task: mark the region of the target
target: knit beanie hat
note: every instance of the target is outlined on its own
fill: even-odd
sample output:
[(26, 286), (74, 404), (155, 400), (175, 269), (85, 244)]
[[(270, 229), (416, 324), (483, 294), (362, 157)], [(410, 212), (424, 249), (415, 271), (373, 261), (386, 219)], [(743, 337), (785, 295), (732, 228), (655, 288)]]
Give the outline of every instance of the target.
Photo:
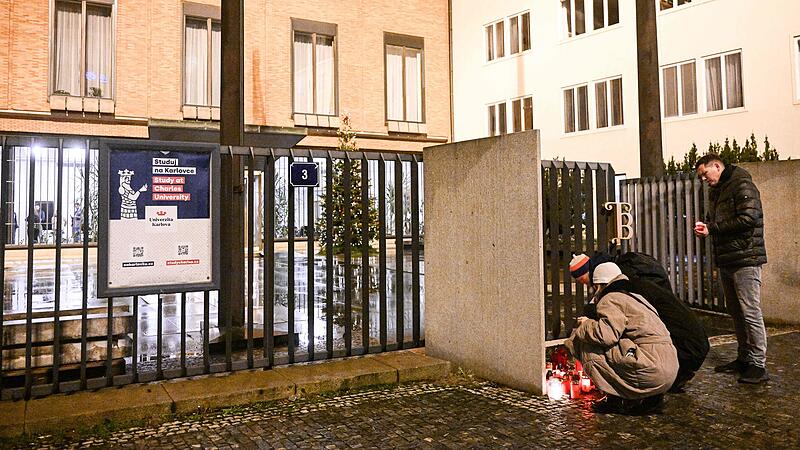
[(621, 270), (615, 263), (611, 262), (606, 262), (599, 265), (594, 269), (593, 276), (593, 283), (597, 285), (602, 284), (608, 284), (612, 280), (618, 276), (622, 274)]
[(569, 264), (569, 268), (571, 276), (576, 279), (589, 272), (590, 267), (589, 262), (590, 258), (584, 254), (580, 254), (578, 255), (574, 255), (572, 259)]

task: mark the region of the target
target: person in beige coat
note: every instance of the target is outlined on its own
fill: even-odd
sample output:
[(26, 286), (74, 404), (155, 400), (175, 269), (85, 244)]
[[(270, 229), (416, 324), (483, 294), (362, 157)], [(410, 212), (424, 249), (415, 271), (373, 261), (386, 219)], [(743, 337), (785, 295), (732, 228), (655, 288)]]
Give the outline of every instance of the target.
[(607, 394), (606, 398), (594, 405), (595, 411), (634, 414), (650, 412), (659, 408), (663, 403), (663, 395), (673, 384), (679, 367), (676, 350), (671, 341), (669, 332), (661, 321), (655, 309), (641, 295), (622, 292), (603, 292), (604, 288), (619, 280), (628, 280), (616, 264), (608, 262), (598, 265), (593, 274), (593, 283), (597, 292), (593, 300), (596, 304), (596, 317), (579, 317), (577, 326), (564, 344), (571, 353), (581, 361), (585, 372), (599, 389)]

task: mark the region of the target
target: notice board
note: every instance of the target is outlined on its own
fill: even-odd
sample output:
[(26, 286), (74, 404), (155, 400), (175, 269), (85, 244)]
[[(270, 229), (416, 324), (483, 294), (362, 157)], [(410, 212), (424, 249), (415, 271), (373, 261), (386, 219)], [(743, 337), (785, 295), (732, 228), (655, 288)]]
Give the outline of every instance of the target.
[(99, 184), (98, 297), (106, 297), (196, 291), (218, 289), (219, 221), (219, 147), (213, 144), (120, 140), (101, 141), (99, 159)]

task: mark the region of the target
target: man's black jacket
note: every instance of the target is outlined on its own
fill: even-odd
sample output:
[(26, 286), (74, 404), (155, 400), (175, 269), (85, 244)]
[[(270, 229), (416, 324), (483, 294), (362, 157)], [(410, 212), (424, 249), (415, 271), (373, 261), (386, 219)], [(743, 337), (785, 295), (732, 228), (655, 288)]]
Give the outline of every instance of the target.
[(706, 222), (713, 241), (717, 266), (725, 268), (735, 268), (761, 265), (767, 263), (763, 226), (763, 214), (760, 194), (749, 173), (740, 167), (730, 165), (725, 167), (716, 186), (710, 189), (710, 207)]

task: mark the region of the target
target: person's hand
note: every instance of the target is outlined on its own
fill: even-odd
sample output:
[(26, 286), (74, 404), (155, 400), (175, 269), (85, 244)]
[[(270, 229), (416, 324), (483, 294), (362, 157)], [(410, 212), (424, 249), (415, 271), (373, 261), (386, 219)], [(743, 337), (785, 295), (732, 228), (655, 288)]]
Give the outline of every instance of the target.
[(709, 231), (707, 225), (703, 222), (699, 221), (695, 223), (694, 232), (696, 236), (701, 237), (705, 237), (709, 235)]
[(588, 317), (584, 316), (580, 316), (576, 318), (576, 323), (575, 328), (578, 328), (584, 321), (588, 320)]

